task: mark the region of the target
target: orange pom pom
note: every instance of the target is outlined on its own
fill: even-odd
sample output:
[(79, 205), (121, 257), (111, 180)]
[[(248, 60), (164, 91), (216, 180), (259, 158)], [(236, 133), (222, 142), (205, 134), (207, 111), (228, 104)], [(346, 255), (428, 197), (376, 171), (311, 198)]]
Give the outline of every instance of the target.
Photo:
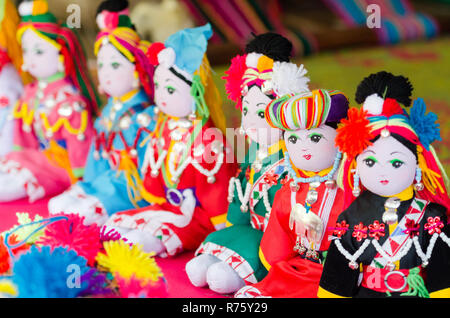
[(337, 135), (335, 141), (335, 143), (339, 150), (347, 155), (350, 160), (362, 152), (370, 145), (372, 144), (370, 140), (374, 138), (369, 125), (370, 123), (366, 116), (368, 115), (366, 110), (354, 108), (350, 108), (348, 112), (348, 119), (341, 119), (341, 126), (337, 130)]

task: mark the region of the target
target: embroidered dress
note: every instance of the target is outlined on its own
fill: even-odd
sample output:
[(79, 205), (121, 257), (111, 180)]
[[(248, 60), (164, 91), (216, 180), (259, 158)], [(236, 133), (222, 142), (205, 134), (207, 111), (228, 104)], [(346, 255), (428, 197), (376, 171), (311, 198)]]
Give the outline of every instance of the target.
[(290, 227), (290, 216), (293, 206), (297, 204), (305, 205), (307, 194), (310, 189), (309, 184), (305, 183), (298, 184), (299, 190), (295, 192), (291, 190), (291, 179), (276, 193), (268, 225), (262, 239), (259, 253), (261, 261), (269, 272), (265, 278), (259, 283), (244, 287), (234, 297), (286, 297), (290, 298), (307, 297), (316, 297), (319, 282), (322, 271), (322, 262), (324, 258), (324, 253), (329, 247), (328, 235), (332, 233), (327, 228), (334, 225), (343, 205), (343, 193), (338, 187), (328, 188), (323, 182), (316, 189), (319, 198), (311, 207), (309, 213), (313, 213), (319, 216), (323, 224), (323, 230), (318, 244), (314, 245), (305, 237), (298, 237)]
[(14, 122), (8, 119), (12, 116), (12, 111), (15, 104), (22, 94), (23, 92), (23, 86), (22, 81), (14, 66), (10, 61), (5, 52), (0, 51), (0, 157), (11, 151), (13, 146), (13, 132)]
[(204, 254), (213, 255), (230, 265), (246, 283), (251, 284), (261, 280), (267, 273), (258, 256), (260, 242), (267, 225), (271, 211), (271, 205), (276, 192), (281, 188), (281, 180), (285, 177), (284, 156), (284, 141), (280, 141), (269, 148), (262, 160), (259, 158), (261, 153), (255, 149), (258, 145), (254, 143), (251, 146), (238, 176), (230, 180), (229, 196), (232, 200), (228, 207), (227, 220), (227, 227), (210, 234), (197, 250), (195, 255)]
[(94, 131), (90, 112), (87, 108), (86, 100), (79, 92), (68, 78), (61, 73), (57, 73), (47, 81), (40, 81), (27, 85), (23, 95), (13, 110), (14, 126), (14, 151), (0, 159), (0, 171), (10, 174), (23, 181), (30, 202), (48, 196), (55, 195), (63, 191), (83, 175), (86, 158)]
[(382, 215), (385, 210), (384, 204), (387, 198), (365, 191), (340, 215), (333, 234), (333, 239), (326, 260), (320, 284), (319, 297), (398, 297), (402, 296), (421, 297), (435, 296), (440, 297), (448, 297), (450, 288), (450, 274), (448, 270), (450, 263), (450, 249), (449, 228), (447, 224), (446, 209), (441, 205), (414, 197), (401, 202), (397, 210), (398, 222), (388, 225), (382, 222)]
[(149, 204), (140, 196), (132, 177), (138, 174), (137, 166), (143, 159), (146, 147), (139, 147), (143, 134), (136, 141), (136, 136), (142, 127), (153, 131), (155, 123), (153, 119), (153, 113), (154, 107), (150, 105), (149, 99), (143, 90), (135, 90), (118, 99), (110, 98), (102, 111), (102, 115), (95, 121), (96, 136), (91, 145), (88, 157), (83, 180), (77, 183), (63, 195), (72, 195), (85, 200), (87, 195), (96, 197), (101, 204), (94, 202), (93, 213), (110, 215), (117, 212), (145, 206)]
[(228, 182), (235, 171), (235, 165), (226, 162), (226, 151), (232, 151), (226, 146), (224, 136), (216, 129), (215, 137), (207, 137), (206, 131), (212, 128), (210, 121), (191, 120), (171, 118), (160, 111), (156, 127), (149, 140), (141, 172), (145, 176), (143, 196), (148, 202), (153, 202), (152, 206), (140, 209), (116, 213), (106, 222), (109, 226), (146, 231), (159, 238), (165, 247), (168, 255), (174, 255), (184, 250), (195, 250), (210, 232), (223, 226), (226, 215)]

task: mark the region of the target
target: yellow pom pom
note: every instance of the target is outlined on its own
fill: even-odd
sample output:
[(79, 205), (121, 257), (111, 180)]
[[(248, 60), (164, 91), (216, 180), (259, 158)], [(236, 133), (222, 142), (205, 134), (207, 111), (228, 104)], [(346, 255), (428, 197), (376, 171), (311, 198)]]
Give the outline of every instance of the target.
[(48, 11), (48, 4), (46, 0), (35, 0), (33, 3), (32, 15), (34, 16), (39, 15), (46, 14)]
[(13, 283), (8, 280), (3, 280), (1, 281), (0, 282), (0, 298), (1, 296), (2, 295), (12, 297), (18, 296), (17, 295), (17, 290)]
[(106, 254), (100, 253), (98, 254), (96, 259), (100, 268), (104, 269), (110, 272), (114, 275), (118, 275), (123, 278), (129, 278), (134, 277), (138, 279), (150, 280), (155, 282), (159, 280), (159, 278), (163, 276), (161, 271), (154, 259), (154, 253), (146, 253), (142, 251), (141, 246), (137, 245), (130, 246), (122, 240), (116, 241), (108, 241), (104, 243), (104, 247)]
[(273, 68), (274, 60), (264, 55), (258, 59), (258, 63), (257, 66), (258, 72), (262, 72), (266, 70), (270, 70)]

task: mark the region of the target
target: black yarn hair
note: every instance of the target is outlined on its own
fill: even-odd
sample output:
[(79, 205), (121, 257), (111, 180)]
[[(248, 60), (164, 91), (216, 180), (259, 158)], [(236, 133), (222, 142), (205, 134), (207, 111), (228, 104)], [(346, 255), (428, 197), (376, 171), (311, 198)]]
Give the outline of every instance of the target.
[(408, 108), (411, 104), (411, 98), (413, 87), (408, 78), (400, 75), (396, 76), (391, 73), (384, 71), (380, 71), (380, 72), (372, 74), (362, 80), (358, 86), (356, 92), (355, 99), (358, 104), (362, 104), (368, 96), (376, 93), (380, 98), (393, 98)]
[[(101, 12), (105, 10), (111, 12), (119, 12), (124, 10), (128, 8), (130, 3), (126, 0), (106, 0), (101, 3), (97, 9), (96, 16), (98, 16)], [(135, 31), (136, 31), (136, 27), (135, 26), (128, 17), (123, 16), (119, 16), (119, 24), (122, 18), (122, 23), (130, 24), (130, 27)]]
[[(391, 136), (407, 148), (415, 155), (416, 159), (417, 160), (418, 160), (417, 147), (417, 145), (413, 143), (404, 137), (400, 135), (395, 133), (391, 133), (390, 136)], [(370, 141), (373, 143), (378, 140), (381, 136), (382, 135), (379, 135), (374, 138)]]
[(275, 61), (284, 62), (289, 62), (291, 57), (293, 46), (291, 42), (286, 38), (276, 33), (269, 32), (259, 35), (255, 35), (253, 39), (248, 42), (246, 46), (245, 51), (247, 54), (252, 53), (257, 53), (262, 54), (267, 56)]
[(97, 9), (96, 15), (105, 10), (112, 12), (119, 12), (129, 7), (129, 4), (127, 0), (106, 0), (101, 3)]

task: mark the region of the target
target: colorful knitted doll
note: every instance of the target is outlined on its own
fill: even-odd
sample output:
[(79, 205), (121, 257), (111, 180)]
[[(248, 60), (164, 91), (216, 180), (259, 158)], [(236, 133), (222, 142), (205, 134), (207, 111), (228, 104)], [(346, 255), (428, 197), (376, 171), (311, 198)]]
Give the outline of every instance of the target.
[(335, 146), (336, 127), (339, 121), (347, 116), (348, 100), (340, 91), (318, 89), (307, 93), (286, 95), (271, 102), (266, 109), (266, 118), (270, 125), (284, 130), (284, 138), (287, 150), (284, 163), (288, 173), (283, 186), (275, 195), (268, 224), (261, 241), (259, 254), (261, 261), (268, 271), (267, 276), (261, 281), (253, 285), (242, 287), (234, 297), (316, 297), (325, 253), (329, 247), (328, 234), (328, 227), (335, 224), (337, 218), (343, 207), (343, 191), (337, 187), (335, 179), (341, 160), (341, 154)]
[(153, 251), (160, 255), (174, 255), (184, 250), (195, 250), (208, 234), (225, 222), (228, 182), (235, 172), (234, 155), (219, 129), (224, 131), (225, 123), (218, 91), (214, 83), (210, 66), (205, 54), (208, 41), (212, 34), (211, 26), (208, 24), (203, 26), (179, 31), (168, 38), (165, 43), (156, 43), (151, 46), (148, 55), (151, 63), (156, 65), (154, 78), (155, 92), (155, 103), (159, 110), (159, 114), (154, 132), (150, 134), (143, 164), (139, 167), (145, 177), (143, 183), (145, 188), (142, 192), (143, 197), (153, 205), (151, 207), (117, 213), (108, 220), (107, 225), (115, 228), (125, 236), (130, 242), (143, 244), (145, 251)]
[(241, 165), (239, 174), (230, 180), (229, 191), (229, 203), (227, 217), (227, 227), (210, 234), (196, 251), (196, 257), (187, 263), (186, 272), (192, 284), (199, 287), (208, 285), (211, 290), (225, 294), (234, 292), (246, 284), (255, 283), (263, 278), (267, 273), (258, 256), (260, 241), (266, 228), (275, 194), (282, 185), (280, 182), (285, 175), (284, 158), (285, 146), (281, 136), (282, 130), (269, 126), (264, 115), (267, 104), (272, 100), (287, 92), (298, 93), (308, 91), (306, 72), (302, 65), (298, 67), (289, 61), (292, 45), (288, 40), (277, 34), (267, 33), (257, 36), (247, 44), (246, 55), (234, 57), (230, 68), (226, 73), (226, 87), (230, 98), (236, 102), (242, 113), (242, 129), (248, 136), (251, 143), (244, 162)]
[(83, 50), (73, 30), (57, 23), (56, 19), (48, 10), (47, 2), (42, 0), (22, 2), (18, 9), (22, 19), (17, 36), (23, 50), (23, 68), (37, 79), (25, 87), (25, 91), (16, 105), (12, 114), (15, 121), (14, 138), (15, 150), (0, 160), (0, 201), (9, 201), (26, 197), (32, 202), (40, 198), (57, 194), (63, 191), (82, 176), (90, 143), (94, 133), (91, 115), (97, 111), (97, 97), (89, 77)]
[(409, 106), (412, 87), (407, 78), (381, 71), (364, 79), (357, 90), (357, 101), (363, 103), (362, 109), (353, 108), (349, 110), (348, 120), (343, 120), (336, 138), (337, 145), (344, 154), (345, 163), (341, 168), (339, 178), (346, 194), (354, 196), (353, 200), (347, 200), (345, 208), (334, 227), (332, 243), (329, 250), (320, 283), (319, 297), (397, 297), (401, 296), (422, 297), (449, 297), (450, 283), (450, 241), (447, 220), (450, 203), (448, 196), (448, 180), (430, 143), (440, 139), (436, 114), (427, 113), (423, 98), (416, 99), (408, 115), (399, 103)]
[(22, 79), (19, 73), (22, 63), (22, 51), (16, 37), (17, 28), (20, 21), (16, 8), (10, 0), (2, 0), (0, 3), (0, 156), (3, 156), (12, 150), (13, 142), (13, 121), (9, 120), (13, 107), (23, 92), (23, 82), (28, 83), (30, 78), (24, 73), (22, 73)]
[(143, 159), (146, 148), (138, 146), (142, 139), (136, 139), (139, 130), (144, 129), (153, 130), (155, 123), (153, 119), (154, 108), (150, 101), (153, 94), (153, 85), (152, 78), (154, 69), (145, 55), (150, 43), (140, 40), (128, 16), (127, 1), (109, 1), (102, 2), (98, 10), (97, 22), (101, 30), (95, 43), (95, 52), (97, 59), (100, 88), (109, 96), (108, 102), (95, 122), (96, 136), (90, 149), (83, 181), (77, 183), (64, 193), (50, 200), (49, 205), (50, 213), (76, 213), (85, 217), (85, 222), (102, 225), (111, 214), (121, 211), (149, 205), (140, 194), (139, 186), (134, 181), (139, 174), (137, 166)]

